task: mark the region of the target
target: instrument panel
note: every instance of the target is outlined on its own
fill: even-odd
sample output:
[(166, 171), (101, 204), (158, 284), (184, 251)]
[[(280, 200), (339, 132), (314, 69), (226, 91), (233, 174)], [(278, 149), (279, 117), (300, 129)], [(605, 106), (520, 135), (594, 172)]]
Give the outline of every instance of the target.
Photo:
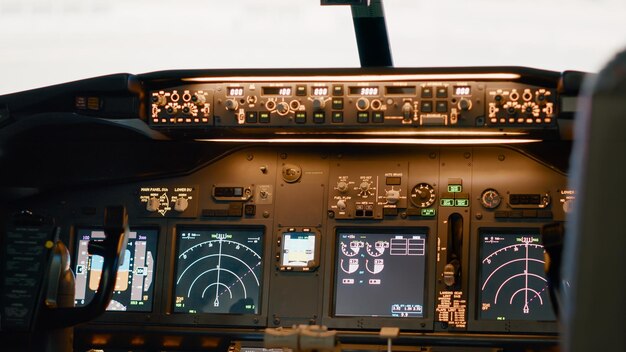
[[(543, 250), (538, 232), (544, 223), (564, 220), (566, 208), (561, 201), (567, 193), (565, 175), (513, 148), (500, 146), (436, 147), (429, 146), (393, 147), (344, 146), (340, 154), (332, 147), (263, 147), (248, 147), (233, 152), (187, 176), (58, 194), (36, 205), (64, 219), (63, 226), (77, 256), (72, 263), (77, 273), (77, 301), (82, 304), (85, 290), (97, 275), (97, 260), (85, 256), (84, 248), (87, 237), (97, 238), (99, 217), (86, 215), (80, 211), (89, 206), (98, 209), (113, 201), (128, 205), (132, 235), (112, 304), (102, 318), (89, 325), (93, 328), (113, 323), (142, 323), (161, 329), (184, 326), (244, 329), (254, 335), (259, 329), (297, 324), (321, 324), (342, 332), (364, 331), (374, 334), (382, 326), (399, 327), (402, 332), (445, 333), (478, 336), (483, 333), (540, 334), (544, 339), (556, 336), (557, 329), (543, 272)], [(186, 210), (161, 212), (145, 201), (144, 190), (171, 190), (179, 188), (194, 189)], [(296, 181), (286, 169), (297, 169)], [(88, 343), (87, 332), (80, 341)], [(63, 208), (56, 206), (62, 198)]]
[[(563, 125), (558, 77), (552, 73), (520, 68), (496, 70), (383, 70), (379, 72), (303, 70), (275, 75), (268, 71), (158, 73), (139, 76), (143, 86), (132, 120), (135, 130), (154, 139), (169, 139), (149, 153), (126, 151), (134, 160), (110, 165), (106, 172), (122, 174), (101, 183), (94, 170), (91, 184), (55, 189), (13, 204), (55, 218), (72, 256), (71, 266), (76, 275), (75, 305), (87, 305), (98, 285), (102, 258), (88, 254), (88, 242), (102, 239), (101, 212), (110, 204), (125, 204), (129, 214), (130, 232), (111, 303), (100, 319), (76, 328), (76, 348), (198, 349), (202, 345), (221, 351), (233, 342), (242, 347), (257, 347), (265, 329), (300, 325), (323, 325), (336, 332), (339, 342), (376, 345), (381, 327), (400, 328), (402, 344), (423, 347), (461, 345), (491, 350), (500, 348), (549, 347), (557, 344), (557, 324), (543, 269), (545, 262), (540, 232), (544, 224), (565, 220), (575, 198), (561, 164), (565, 154), (560, 142)], [(92, 113), (110, 107), (110, 96), (98, 96)], [(140, 324), (145, 333), (137, 334), (123, 327)], [(207, 149), (184, 149), (188, 145), (207, 144)], [(87, 114), (80, 105), (70, 114)], [(177, 173), (167, 173), (170, 164), (177, 164)]]
[(332, 77), (318, 83), (299, 81), (295, 77), (282, 82), (280, 78), (256, 77), (256, 81), (221, 82), (217, 83), (189, 84), (177, 87), (150, 91), (150, 113), (149, 123), (153, 128), (174, 127), (194, 127), (198, 128), (217, 127), (260, 128), (274, 127), (303, 128), (314, 126), (318, 129), (374, 127), (378, 128), (401, 127), (426, 127), (449, 126), (464, 128), (496, 128), (507, 127), (543, 129), (556, 127), (556, 90), (536, 86), (506, 82), (452, 81), (415, 81), (415, 79), (428, 79), (430, 76), (409, 75), (405, 76), (343, 77), (353, 82), (338, 81), (341, 77)]

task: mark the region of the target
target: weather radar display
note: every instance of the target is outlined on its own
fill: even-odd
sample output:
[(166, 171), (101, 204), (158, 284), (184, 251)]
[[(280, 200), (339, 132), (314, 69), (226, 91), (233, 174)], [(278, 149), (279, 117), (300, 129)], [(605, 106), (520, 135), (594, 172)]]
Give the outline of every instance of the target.
[(174, 312), (183, 313), (258, 314), (262, 274), (263, 230), (258, 228), (234, 229), (213, 229), (179, 228), (177, 235), (178, 246), (177, 251)]
[(480, 284), (479, 289), (480, 303), (479, 318), (489, 320), (554, 321), (555, 317), (549, 296), (547, 281), (544, 270), (544, 248), (541, 243), (541, 238), (536, 230), (510, 232), (512, 231), (482, 231), (480, 235)]

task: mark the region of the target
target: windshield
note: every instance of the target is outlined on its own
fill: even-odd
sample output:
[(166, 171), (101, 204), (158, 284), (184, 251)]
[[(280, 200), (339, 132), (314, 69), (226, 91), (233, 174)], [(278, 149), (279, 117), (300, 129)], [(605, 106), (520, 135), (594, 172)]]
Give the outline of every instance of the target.
[[(206, 68), (349, 67), (358, 67), (359, 63), (350, 8), (346, 6), (320, 6), (320, 0), (234, 0), (224, 1), (190, 0), (182, 2), (159, 0), (0, 0), (0, 60), (1, 94), (117, 72), (143, 73), (157, 70)], [(387, 0), (384, 4), (394, 64), (398, 67), (471, 66), (519, 65), (552, 70), (597, 71), (615, 51), (626, 45), (626, 24), (623, 20), (626, 3), (620, 0), (503, 1), (499, 0), (445, 1)]]

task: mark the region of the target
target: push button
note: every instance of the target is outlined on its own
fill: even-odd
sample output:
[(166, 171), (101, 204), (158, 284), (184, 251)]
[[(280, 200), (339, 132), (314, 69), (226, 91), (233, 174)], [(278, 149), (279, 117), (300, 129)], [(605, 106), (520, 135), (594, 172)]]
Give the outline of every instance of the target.
[(313, 116), (313, 122), (316, 123), (320, 124), (325, 122), (325, 112), (321, 111), (319, 112), (315, 112)]
[(427, 113), (431, 113), (433, 110), (433, 105), (432, 101), (423, 101), (421, 107), (421, 112)]
[(332, 122), (335, 123), (342, 123), (343, 121), (343, 112), (340, 111), (336, 111), (332, 113)]
[(259, 122), (262, 123), (269, 123), (270, 121), (270, 113), (268, 112), (260, 112), (259, 115)]
[(299, 124), (302, 124), (306, 123), (306, 112), (296, 112), (295, 117), (295, 122)]

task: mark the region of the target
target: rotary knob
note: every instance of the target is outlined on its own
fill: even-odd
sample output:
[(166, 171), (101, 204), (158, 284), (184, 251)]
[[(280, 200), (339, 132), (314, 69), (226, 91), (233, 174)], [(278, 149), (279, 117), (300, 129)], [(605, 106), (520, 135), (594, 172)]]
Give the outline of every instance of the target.
[(205, 104), (206, 100), (206, 96), (202, 94), (196, 93), (191, 97), (191, 101), (197, 105), (201, 106)]
[(232, 111), (237, 110), (239, 105), (237, 101), (234, 99), (227, 99), (225, 103), (225, 108), (230, 111)]
[(318, 111), (324, 109), (325, 105), (325, 101), (321, 98), (315, 98), (312, 103), (313, 110)]
[(468, 100), (464, 98), (463, 98), (458, 102), (458, 106), (460, 110), (464, 111), (468, 111), (470, 110), (472, 106), (471, 101)]
[(167, 106), (165, 109), (168, 114), (172, 115), (177, 113), (178, 109), (176, 107), (172, 106)]
[(369, 103), (368, 99), (364, 98), (359, 98), (356, 103), (356, 106), (357, 110), (362, 111), (367, 110), (369, 107)]
[(395, 204), (399, 201), (400, 197), (400, 191), (398, 190), (392, 190), (394, 189), (386, 191), (386, 197), (387, 203), (391, 204)]
[(277, 105), (276, 110), (279, 115), (286, 115), (289, 111), (289, 104), (286, 102), (279, 102)]
[(337, 184), (337, 190), (341, 193), (346, 193), (348, 190), (348, 183), (344, 181), (339, 181)]
[(337, 201), (337, 208), (340, 210), (345, 210), (347, 206), (346, 203), (347, 202), (343, 199), (341, 199)]
[(175, 203), (174, 210), (181, 213), (185, 211), (188, 207), (189, 203), (187, 198), (178, 198)]
[(156, 95), (152, 96), (152, 102), (158, 105), (159, 106), (165, 106), (167, 101), (166, 97), (164, 95), (160, 94), (158, 95)]
[(150, 212), (155, 212), (159, 209), (160, 205), (160, 201), (159, 198), (155, 197), (150, 197), (152, 198), (149, 198), (147, 203), (146, 206), (146, 210)]
[(370, 187), (370, 183), (366, 181), (364, 181), (359, 184), (360, 195), (365, 196), (369, 195), (368, 190), (369, 192)]

